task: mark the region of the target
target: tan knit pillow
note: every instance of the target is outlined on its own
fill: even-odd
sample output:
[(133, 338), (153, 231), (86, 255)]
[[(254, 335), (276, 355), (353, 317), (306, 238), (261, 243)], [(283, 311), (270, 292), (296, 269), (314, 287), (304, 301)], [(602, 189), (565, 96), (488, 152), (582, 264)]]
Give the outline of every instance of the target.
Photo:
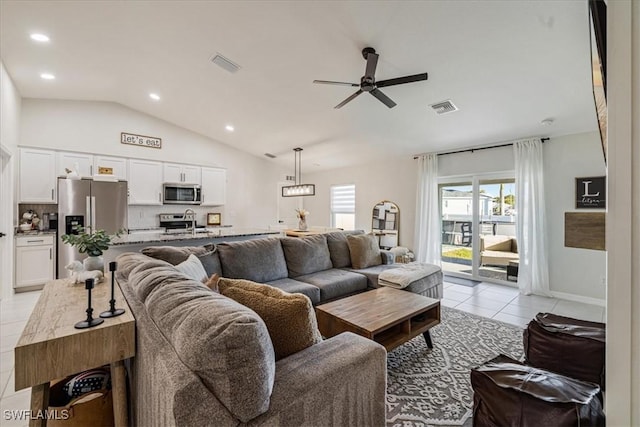
[(350, 252), (351, 264), (354, 269), (361, 269), (382, 264), (381, 255), (377, 239), (373, 234), (362, 234), (360, 235), (347, 235), (347, 242)]
[(257, 283), (248, 280), (220, 278), (218, 282), (219, 292), (253, 310), (262, 318), (266, 325), (274, 348), (276, 361), (323, 341), (317, 326), (317, 322), (314, 309), (309, 298), (302, 294), (292, 294), (271, 286)]

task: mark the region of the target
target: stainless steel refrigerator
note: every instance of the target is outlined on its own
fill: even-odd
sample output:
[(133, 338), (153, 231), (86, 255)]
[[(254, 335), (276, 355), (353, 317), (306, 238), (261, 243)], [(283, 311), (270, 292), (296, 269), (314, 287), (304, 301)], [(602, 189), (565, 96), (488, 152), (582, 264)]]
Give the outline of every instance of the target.
[(69, 273), (65, 268), (71, 261), (85, 259), (87, 254), (81, 254), (73, 247), (62, 242), (62, 235), (75, 233), (78, 226), (81, 226), (88, 230), (105, 230), (107, 234), (114, 234), (120, 230), (127, 228), (128, 222), (127, 206), (128, 202), (127, 181), (95, 181), (89, 178), (77, 179), (70, 179), (58, 177), (58, 209), (57, 278), (63, 278), (68, 277)]

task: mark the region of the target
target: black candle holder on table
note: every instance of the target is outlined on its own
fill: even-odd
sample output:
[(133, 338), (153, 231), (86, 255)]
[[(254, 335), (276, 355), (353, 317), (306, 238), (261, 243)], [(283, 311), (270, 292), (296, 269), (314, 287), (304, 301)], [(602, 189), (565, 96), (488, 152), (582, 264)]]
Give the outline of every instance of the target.
[(73, 326), (77, 329), (83, 329), (93, 327), (103, 323), (105, 321), (100, 318), (93, 318), (92, 315), (93, 312), (91, 296), (92, 290), (94, 286), (94, 279), (90, 278), (85, 280), (85, 286), (87, 291), (88, 299), (88, 307), (86, 311), (87, 315), (86, 320), (77, 323)]
[(115, 272), (117, 268), (117, 262), (109, 262), (109, 269), (111, 277), (111, 290), (110, 309), (101, 313), (100, 316), (102, 318), (109, 318), (118, 316), (124, 313), (126, 311), (123, 309), (115, 309), (115, 297), (114, 293), (115, 283)]

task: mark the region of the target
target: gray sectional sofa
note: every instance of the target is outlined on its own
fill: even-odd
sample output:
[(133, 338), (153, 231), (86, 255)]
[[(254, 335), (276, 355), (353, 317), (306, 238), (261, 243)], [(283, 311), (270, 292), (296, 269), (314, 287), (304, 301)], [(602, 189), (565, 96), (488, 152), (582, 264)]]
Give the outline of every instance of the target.
[[(385, 424), (386, 354), (384, 347), (368, 339), (349, 333), (340, 334), (276, 361), (272, 342), (262, 319), (251, 309), (187, 277), (172, 266), (182, 262), (192, 254), (199, 258), (209, 276), (214, 273), (232, 279), (245, 279), (268, 284), (288, 292), (305, 294), (314, 305), (378, 287), (377, 276), (383, 269), (394, 268), (392, 253), (381, 251), (380, 264), (358, 269), (353, 267), (346, 232), (337, 232), (301, 238), (267, 238), (199, 247), (148, 247), (137, 253), (125, 253), (118, 257), (117, 280), (136, 319), (136, 355), (130, 367), (133, 425), (158, 426), (187, 426), (204, 425), (229, 426), (246, 425), (257, 426), (330, 425), (376, 426)], [(440, 272), (413, 283), (406, 290), (437, 298), (442, 298), (442, 276)]]
[[(383, 269), (397, 267), (393, 255), (387, 251), (381, 251), (381, 264), (363, 269), (352, 269), (350, 252), (347, 241), (347, 234), (362, 235), (362, 231), (336, 232), (314, 235), (303, 238), (288, 237), (255, 239), (251, 240), (218, 244), (212, 252), (204, 250), (197, 254), (209, 275), (216, 273), (226, 278), (245, 279), (260, 283), (268, 284), (290, 293), (301, 293), (309, 297), (314, 305), (361, 292), (378, 287), (377, 276)], [(176, 264), (187, 258), (188, 252), (177, 258), (170, 253), (175, 248), (159, 247), (152, 247), (141, 250), (144, 254)]]
[(304, 426), (327, 425), (372, 426), (385, 424), (386, 354), (384, 347), (368, 339), (349, 333), (330, 338), (276, 361), (273, 346), (264, 322), (256, 313), (238, 302), (212, 291), (202, 284), (186, 277), (167, 262), (154, 259), (139, 253), (126, 253), (118, 256), (118, 282), (136, 319), (136, 355), (129, 368), (130, 373), (132, 425), (145, 426)]
[(393, 267), (393, 255), (385, 252), (380, 266), (366, 268), (361, 271), (356, 271), (351, 268), (351, 259), (346, 234), (342, 232), (314, 235), (303, 238), (290, 237), (258, 239), (247, 241), (223, 243), (216, 246), (221, 266), (220, 274), (225, 277), (246, 279), (271, 285), (291, 293), (301, 293), (309, 297), (314, 305), (364, 291), (371, 287), (377, 286), (377, 272), (385, 268)]

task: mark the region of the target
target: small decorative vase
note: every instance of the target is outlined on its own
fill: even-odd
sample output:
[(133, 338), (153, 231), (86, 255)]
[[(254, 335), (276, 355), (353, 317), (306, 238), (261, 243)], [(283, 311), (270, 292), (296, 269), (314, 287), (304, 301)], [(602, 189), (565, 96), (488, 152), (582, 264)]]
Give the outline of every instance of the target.
[(307, 230), (307, 226), (306, 219), (304, 218), (300, 218), (299, 221), (298, 225), (298, 229), (301, 231), (305, 231)]
[(102, 256), (89, 256), (83, 260), (83, 265), (86, 271), (89, 271), (98, 270), (104, 273), (104, 261)]

